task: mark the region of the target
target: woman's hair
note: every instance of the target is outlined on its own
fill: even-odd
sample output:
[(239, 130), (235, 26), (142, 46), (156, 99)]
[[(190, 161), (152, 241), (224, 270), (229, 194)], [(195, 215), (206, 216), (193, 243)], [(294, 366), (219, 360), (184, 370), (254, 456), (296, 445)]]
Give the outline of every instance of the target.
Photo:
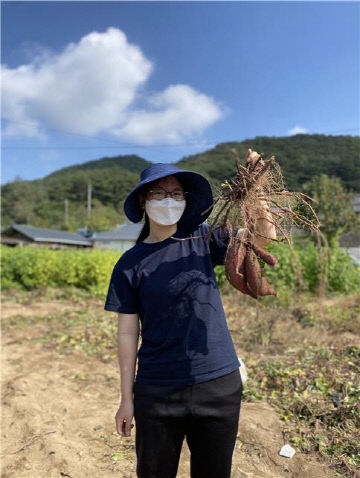
[[(144, 224), (137, 239), (136, 240), (136, 244), (142, 241), (149, 235), (150, 231), (150, 225), (149, 218), (146, 212), (144, 210), (145, 220)], [(142, 188), (141, 188), (139, 192), (142, 192), (145, 197), (146, 192), (150, 189), (157, 180), (155, 180), (147, 184)], [(178, 180), (184, 189), (184, 185), (182, 181), (177, 177)]]
[(149, 235), (150, 231), (149, 217), (148, 216), (146, 212), (146, 211), (144, 212), (145, 216), (145, 221), (140, 233), (137, 239), (136, 238), (136, 243), (138, 243), (142, 241)]

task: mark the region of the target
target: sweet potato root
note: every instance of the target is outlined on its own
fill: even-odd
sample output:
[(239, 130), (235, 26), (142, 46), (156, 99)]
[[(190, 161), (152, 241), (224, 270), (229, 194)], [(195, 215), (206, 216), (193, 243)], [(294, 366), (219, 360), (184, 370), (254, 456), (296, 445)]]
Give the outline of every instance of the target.
[(246, 254), (244, 261), (248, 289), (249, 288), (257, 297), (259, 294), (262, 282), (261, 268), (259, 263), (253, 250), (247, 247)]
[(253, 250), (245, 247), (244, 242), (240, 241), (234, 241), (233, 245), (228, 248), (225, 257), (225, 272), (227, 279), (234, 288), (256, 299), (260, 296), (269, 295), (277, 295), (277, 293), (269, 284), (266, 278), (262, 273), (261, 267)]
[(237, 235), (237, 238), (234, 242), (232, 246), (228, 248), (226, 254), (224, 262), (225, 266), (225, 271), (226, 277), (230, 284), (238, 290), (245, 294), (250, 295), (255, 298), (257, 297), (248, 287), (246, 283), (245, 271), (244, 266), (244, 261), (246, 253), (246, 249), (243, 243)]
[[(292, 252), (292, 243), (290, 236), (292, 225), (302, 224), (312, 230), (317, 236), (319, 246), (323, 237), (319, 229), (320, 222), (313, 208), (306, 200), (314, 200), (302, 193), (293, 192), (286, 190), (279, 164), (275, 162), (275, 157), (265, 160), (262, 155), (248, 149), (246, 153), (245, 164), (241, 164), (238, 149), (233, 149), (235, 164), (235, 177), (224, 181), (213, 205), (214, 212), (212, 226), (219, 224), (231, 231), (236, 227), (241, 226), (242, 234), (241, 240), (237, 242), (236, 237), (231, 236), (228, 246), (228, 252), (225, 264), (226, 275), (230, 283), (236, 288), (244, 293), (256, 298), (263, 295), (277, 295), (276, 291), (271, 287), (263, 273), (260, 259), (270, 266), (275, 266), (278, 261), (276, 257), (255, 243), (257, 236), (266, 239), (265, 243), (272, 241), (281, 242), (287, 241)], [(297, 212), (294, 208), (300, 203), (308, 208), (315, 219), (315, 223), (304, 214)], [(297, 281), (300, 286), (300, 271), (297, 267), (291, 253), (292, 263), (297, 272)], [(283, 237), (277, 239), (274, 229), (280, 231)]]
[(241, 230), (240, 229), (227, 249), (224, 262), (226, 277), (230, 284), (238, 290), (256, 299), (260, 296), (267, 295), (277, 295), (276, 291), (270, 286), (264, 275), (257, 257), (266, 258), (266, 262), (274, 265), (277, 261), (276, 257), (249, 241), (245, 241)]
[(261, 258), (265, 262), (270, 265), (273, 266), (277, 263), (277, 258), (273, 255), (259, 246), (258, 246), (253, 243), (249, 243), (249, 245), (253, 250), (257, 256)]
[(277, 294), (276, 290), (271, 287), (267, 280), (265, 276), (262, 276), (260, 289), (259, 291), (259, 295), (263, 296), (266, 295), (272, 295), (277, 296)]

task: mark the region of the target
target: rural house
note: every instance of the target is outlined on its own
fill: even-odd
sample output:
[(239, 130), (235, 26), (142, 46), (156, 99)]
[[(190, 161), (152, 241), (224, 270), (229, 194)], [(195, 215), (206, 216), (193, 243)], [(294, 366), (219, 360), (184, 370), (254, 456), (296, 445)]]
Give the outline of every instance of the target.
[(14, 223), (10, 226), (1, 232), (1, 243), (12, 247), (19, 246), (23, 246), (46, 247), (52, 249), (77, 248), (92, 247), (92, 243), (82, 235), (77, 233), (47, 228), (33, 227)]
[(103, 249), (109, 249), (109, 248), (124, 252), (132, 247), (135, 243), (139, 235), (144, 223), (140, 222), (140, 223), (125, 222), (116, 229), (103, 232), (97, 232), (93, 233), (89, 240), (92, 241), (94, 248)]

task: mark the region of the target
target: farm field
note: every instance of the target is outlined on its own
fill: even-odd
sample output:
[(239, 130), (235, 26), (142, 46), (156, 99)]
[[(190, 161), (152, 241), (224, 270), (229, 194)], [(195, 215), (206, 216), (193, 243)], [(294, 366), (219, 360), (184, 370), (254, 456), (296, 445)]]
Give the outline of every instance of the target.
[[(357, 477), (359, 436), (360, 294), (334, 295), (321, 300), (309, 295), (299, 298), (291, 297), (281, 303), (268, 297), (258, 302), (235, 291), (225, 284), (222, 295), (229, 326), (238, 353), (247, 367), (248, 379), (245, 385), (232, 471), (232, 478), (304, 478)], [(32, 291), (4, 290), (2, 296), (2, 478), (107, 477), (135, 478), (135, 427), (128, 438), (116, 434), (114, 417), (119, 404), (119, 374), (116, 353), (116, 315), (103, 310), (103, 301), (88, 292), (74, 288), (41, 287)], [(178, 474), (179, 478), (189, 477), (189, 453), (185, 439)], [(297, 452), (291, 460), (277, 454), (284, 443), (290, 443)]]

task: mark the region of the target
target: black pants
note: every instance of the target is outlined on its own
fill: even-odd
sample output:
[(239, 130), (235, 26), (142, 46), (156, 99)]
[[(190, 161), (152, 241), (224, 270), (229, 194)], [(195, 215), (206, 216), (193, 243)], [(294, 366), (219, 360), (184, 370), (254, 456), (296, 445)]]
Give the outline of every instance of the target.
[(230, 373), (212, 380), (188, 386), (148, 385), (134, 382), (134, 407), (136, 458), (137, 458), (136, 473), (139, 478), (176, 478), (183, 441), (185, 436), (190, 452), (190, 469), (192, 478), (230, 478), (233, 453), (235, 449), (243, 389), (240, 370), (236, 370)]

